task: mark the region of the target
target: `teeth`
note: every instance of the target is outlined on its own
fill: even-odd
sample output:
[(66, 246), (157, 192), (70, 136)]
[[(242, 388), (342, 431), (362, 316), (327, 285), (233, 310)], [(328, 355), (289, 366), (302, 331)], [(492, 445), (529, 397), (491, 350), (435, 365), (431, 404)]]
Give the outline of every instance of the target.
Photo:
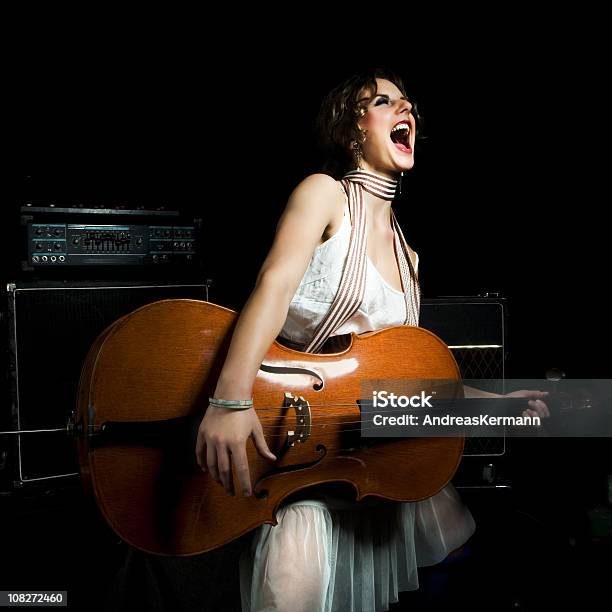
[(394, 126), (391, 131), (392, 132), (403, 130), (408, 130), (406, 131), (410, 132), (410, 128), (408, 124), (399, 124), (395, 126)]

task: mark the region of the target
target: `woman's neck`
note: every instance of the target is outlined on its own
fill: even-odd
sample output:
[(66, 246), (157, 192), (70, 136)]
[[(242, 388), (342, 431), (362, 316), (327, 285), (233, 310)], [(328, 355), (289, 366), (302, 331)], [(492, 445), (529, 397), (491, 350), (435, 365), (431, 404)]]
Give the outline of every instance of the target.
[(385, 179), (393, 181), (398, 181), (400, 177), (400, 172), (397, 171), (383, 170), (376, 169), (365, 162), (362, 162), (362, 167), (359, 168), (359, 170), (373, 174)]
[(379, 226), (385, 226), (390, 224), (391, 214), (391, 207), (392, 201), (384, 199), (370, 193), (364, 192), (363, 197), (363, 201), (366, 207), (367, 215), (368, 220), (374, 225)]
[(368, 217), (373, 224), (382, 227), (390, 225), (391, 209), (391, 204), (397, 192), (398, 184), (397, 178), (392, 178), (365, 168), (361, 168), (351, 171), (346, 174), (344, 178), (350, 181), (361, 185), (363, 201), (366, 207)]

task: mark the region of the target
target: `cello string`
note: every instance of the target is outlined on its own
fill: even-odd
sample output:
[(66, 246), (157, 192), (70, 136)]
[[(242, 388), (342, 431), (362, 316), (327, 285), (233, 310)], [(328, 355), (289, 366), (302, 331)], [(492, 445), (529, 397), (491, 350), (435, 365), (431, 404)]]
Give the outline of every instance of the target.
[[(358, 403), (329, 403), (315, 404), (307, 403), (307, 407), (314, 408), (345, 407), (358, 407)], [(292, 406), (253, 406), (256, 412), (263, 411), (261, 412), (270, 411), (277, 411), (288, 410), (299, 406), (290, 405)], [(432, 401), (461, 401), (470, 402), (475, 399), (478, 400), (483, 398), (440, 398)], [(501, 398), (484, 398), (493, 401)], [(514, 400), (518, 399), (520, 400), (525, 398), (508, 398), (506, 399)], [(367, 402), (372, 402), (368, 398)]]
[[(375, 426), (371, 427), (363, 427), (347, 429), (342, 429), (337, 432), (330, 432), (330, 435), (339, 434), (354, 433), (359, 432), (380, 431), (380, 427)], [(435, 438), (446, 437), (450, 438), (455, 437), (465, 437), (465, 434), (447, 435), (445, 436), (438, 434), (432, 434), (428, 436), (413, 436), (407, 435), (397, 436), (398, 441), (408, 438)], [(266, 439), (287, 437), (287, 433), (279, 433), (277, 434), (264, 434)], [(389, 437), (381, 436), (381, 438), (387, 439)], [(476, 437), (489, 437), (488, 436), (481, 436)]]

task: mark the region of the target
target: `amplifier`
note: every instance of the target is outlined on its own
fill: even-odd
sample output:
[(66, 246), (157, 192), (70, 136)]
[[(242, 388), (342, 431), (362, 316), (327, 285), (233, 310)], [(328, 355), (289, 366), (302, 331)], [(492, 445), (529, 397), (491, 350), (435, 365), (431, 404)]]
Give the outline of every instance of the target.
[[(445, 342), (455, 357), (463, 379), (468, 380), (504, 379), (506, 375), (507, 340), (508, 318), (507, 300), (497, 294), (485, 294), (485, 296), (468, 296), (422, 299), (419, 325), (433, 332)], [(506, 473), (505, 457), (507, 452), (507, 441), (505, 437), (474, 437), (466, 437), (463, 460), (453, 481), (457, 488), (506, 488), (510, 486)]]
[(154, 210), (97, 209), (23, 206), (21, 210), (21, 225), (26, 228), (27, 253), (22, 263), (22, 270), (29, 271), (44, 268), (64, 268), (74, 266), (125, 266), (188, 265), (197, 263), (201, 223), (199, 219), (184, 219), (178, 211)]
[(487, 293), (487, 297), (479, 296), (453, 297), (422, 299), (419, 326), (432, 331), (444, 340), (455, 357), (464, 379), (505, 379), (505, 365), (507, 354), (506, 341), (508, 322), (507, 299)]
[(209, 283), (150, 283), (137, 282), (111, 283), (38, 281), (10, 283), (4, 295), (3, 328), (8, 337), (8, 388), (3, 390), (6, 401), (0, 404), (0, 431), (25, 431), (29, 433), (0, 435), (0, 490), (33, 489), (40, 487), (58, 488), (78, 479), (78, 463), (72, 439), (67, 435), (66, 426), (70, 415), (75, 406), (77, 388), (84, 359), (94, 340), (107, 326), (122, 316), (148, 303), (171, 298), (209, 299)]

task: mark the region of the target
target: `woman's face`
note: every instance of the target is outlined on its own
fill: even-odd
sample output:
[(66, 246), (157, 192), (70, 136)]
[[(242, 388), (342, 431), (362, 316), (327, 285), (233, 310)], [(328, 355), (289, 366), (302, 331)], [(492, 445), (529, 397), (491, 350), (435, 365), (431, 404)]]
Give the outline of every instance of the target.
[(411, 113), (412, 105), (396, 85), (386, 79), (377, 79), (377, 92), (365, 91), (361, 94), (362, 103), (367, 105), (367, 112), (358, 122), (358, 126), (365, 131), (365, 140), (362, 144), (362, 168), (389, 176), (395, 176), (399, 172), (411, 169), (414, 164), (414, 146), (416, 131), (415, 119)]

